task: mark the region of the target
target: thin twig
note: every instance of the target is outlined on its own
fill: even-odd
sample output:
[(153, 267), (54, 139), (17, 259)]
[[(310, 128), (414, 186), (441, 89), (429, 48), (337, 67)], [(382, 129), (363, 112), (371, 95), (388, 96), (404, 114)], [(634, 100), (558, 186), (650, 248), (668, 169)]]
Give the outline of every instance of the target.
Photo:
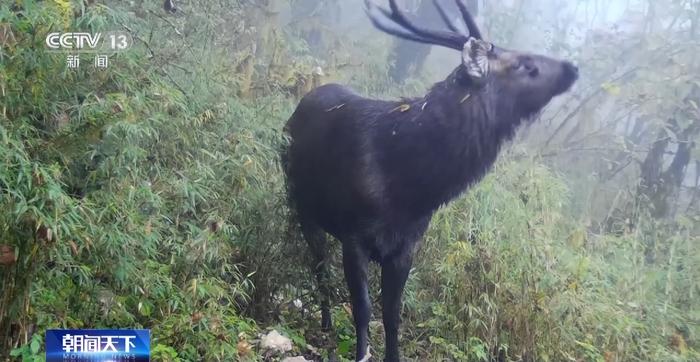
[(166, 22), (167, 23), (174, 29), (175, 33), (179, 35), (179, 36), (183, 36), (182, 34), (178, 29), (176, 25), (174, 24), (168, 19), (157, 13), (149, 9), (148, 12)]
[[(575, 109), (568, 114), (554, 132), (553, 132), (545, 143), (543, 148), (549, 146), (550, 144), (563, 129), (567, 125), (569, 121), (575, 117), (583, 108), (586, 105), (591, 101), (599, 94), (605, 90), (601, 87), (597, 87), (595, 91), (594, 91), (583, 99)], [(609, 80), (608, 83), (615, 82), (633, 73), (642, 68), (641, 66), (636, 66), (621, 74)]]
[(124, 24), (120, 24), (123, 28), (127, 30), (132, 36), (143, 43), (144, 43), (152, 58), (155, 57), (155, 53), (153, 49), (151, 47), (149, 42), (140, 36), (133, 30), (128, 26)]
[[(156, 58), (156, 53), (151, 47), (148, 41), (144, 39), (131, 29), (131, 28), (124, 24), (120, 24), (124, 28), (129, 31), (132, 36), (140, 41), (145, 45), (149, 52), (152, 58)], [(181, 85), (165, 70), (163, 66), (159, 66), (159, 68), (174, 85), (183, 95), (189, 102), (190, 99), (187, 93)]]

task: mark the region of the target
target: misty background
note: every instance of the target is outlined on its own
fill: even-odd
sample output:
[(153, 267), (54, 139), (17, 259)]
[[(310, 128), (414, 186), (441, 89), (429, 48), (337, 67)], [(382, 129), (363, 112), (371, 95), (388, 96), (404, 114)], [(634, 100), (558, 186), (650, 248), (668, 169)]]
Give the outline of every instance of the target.
[[(164, 9), (161, 1), (12, 1), (0, 3), (0, 342), (0, 360), (43, 361), (43, 333), (49, 328), (149, 328), (153, 361), (281, 361), (290, 356), (318, 362), (334, 351), (340, 360), (352, 360), (354, 334), (337, 242), (333, 253), (334, 334), (323, 334), (309, 257), (296, 225), (289, 219), (279, 154), (286, 141), (282, 128), (302, 96), (315, 87), (332, 82), (347, 85), (365, 96), (389, 99), (422, 95), (460, 64), (459, 52), (400, 41), (372, 28), (364, 13), (362, 0), (175, 0), (176, 11)], [(700, 150), (700, 0), (532, 0), (468, 1), (486, 39), (499, 46), (572, 60), (582, 73), (574, 89), (551, 103), (535, 121), (523, 127), (486, 178), (436, 214), (420, 250), (406, 288), (402, 318), (402, 353), (412, 361), (700, 361)], [(129, 31), (136, 43), (129, 51), (110, 56), (107, 71), (95, 71), (87, 58), (79, 69), (67, 69), (64, 55), (45, 51), (44, 38), (50, 31)], [(406, 0), (401, 3), (419, 23), (441, 28), (430, 0)], [(371, 337), (372, 355), (382, 355), (383, 343), (379, 294), (374, 292)], [(274, 349), (262, 342), (273, 330), (289, 340), (291, 348)], [(371, 270), (372, 291), (378, 291), (377, 270)]]

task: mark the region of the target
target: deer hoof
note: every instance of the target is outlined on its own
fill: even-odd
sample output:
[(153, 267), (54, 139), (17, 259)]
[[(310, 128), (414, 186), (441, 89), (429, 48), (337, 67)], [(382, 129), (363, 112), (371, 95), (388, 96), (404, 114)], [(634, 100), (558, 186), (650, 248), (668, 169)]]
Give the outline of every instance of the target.
[(370, 347), (368, 344), (367, 349), (367, 350), (364, 357), (360, 360), (356, 361), (359, 362), (369, 362), (371, 357), (372, 357), (370, 353)]

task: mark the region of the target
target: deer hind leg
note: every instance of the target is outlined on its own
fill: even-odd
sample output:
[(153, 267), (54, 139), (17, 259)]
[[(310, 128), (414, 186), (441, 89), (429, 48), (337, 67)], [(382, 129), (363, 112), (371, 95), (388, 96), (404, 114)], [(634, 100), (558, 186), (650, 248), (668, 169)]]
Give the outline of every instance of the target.
[(331, 295), (330, 276), (328, 267), (329, 257), (328, 242), (324, 231), (314, 223), (302, 219), (300, 221), (302, 232), (308, 244), (312, 257), (312, 263), (311, 267), (316, 279), (318, 290), (318, 298), (321, 308), (321, 327), (324, 332), (329, 332), (332, 328), (332, 323), (330, 310), (331, 300)]
[(352, 311), (356, 332), (356, 361), (363, 362), (369, 361), (370, 355), (369, 350), (368, 337), (371, 308), (369, 297), (367, 275), (369, 258), (354, 244), (346, 240), (343, 244), (343, 265), (345, 277), (351, 297)]

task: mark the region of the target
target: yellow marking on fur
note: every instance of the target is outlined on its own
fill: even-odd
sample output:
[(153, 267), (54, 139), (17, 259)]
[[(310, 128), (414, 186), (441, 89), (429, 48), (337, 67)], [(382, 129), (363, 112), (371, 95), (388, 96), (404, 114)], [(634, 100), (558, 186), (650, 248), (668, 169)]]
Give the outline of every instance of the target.
[(389, 113), (393, 113), (393, 112), (398, 110), (398, 111), (403, 113), (404, 112), (408, 111), (411, 107), (409, 104), (403, 104), (391, 110)]

